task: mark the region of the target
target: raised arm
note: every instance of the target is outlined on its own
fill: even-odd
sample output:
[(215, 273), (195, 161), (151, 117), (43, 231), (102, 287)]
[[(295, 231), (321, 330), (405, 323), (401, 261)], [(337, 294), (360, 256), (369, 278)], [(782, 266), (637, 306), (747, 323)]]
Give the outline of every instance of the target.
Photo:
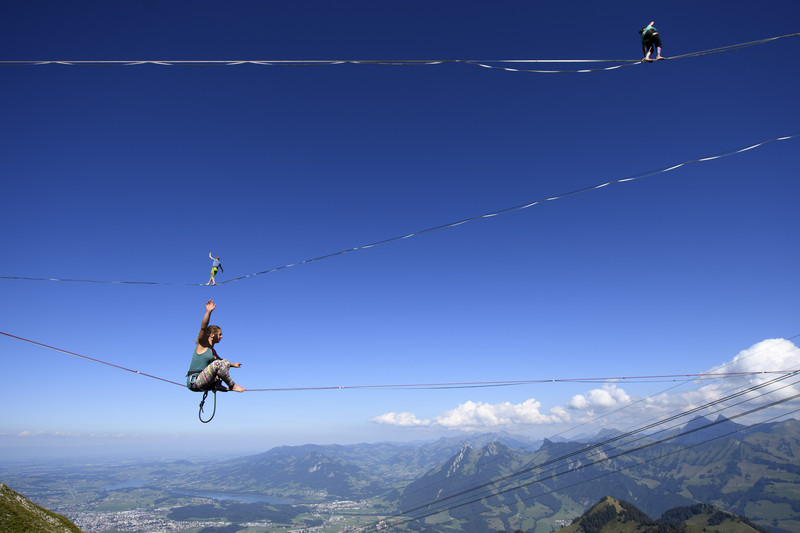
[(209, 251), (209, 258), (213, 260), (214, 258), (211, 251), (210, 253)]
[(206, 311), (204, 315), (203, 319), (201, 323), (201, 330), (205, 330), (209, 324), (211, 314), (215, 308), (215, 304), (213, 300), (209, 300), (206, 304)]

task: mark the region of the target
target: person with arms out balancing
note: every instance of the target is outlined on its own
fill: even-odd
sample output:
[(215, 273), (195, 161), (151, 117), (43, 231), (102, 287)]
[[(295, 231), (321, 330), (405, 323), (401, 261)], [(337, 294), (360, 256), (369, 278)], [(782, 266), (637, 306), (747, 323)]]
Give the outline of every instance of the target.
[(213, 260), (211, 272), (211, 276), (209, 280), (205, 285), (216, 285), (215, 281), (215, 277), (218, 271), (220, 272), (224, 272), (223, 268), (222, 268), (219, 256), (218, 255), (215, 259), (210, 251), (209, 258)]
[(655, 50), (657, 55), (656, 59), (660, 60), (664, 59), (661, 55), (662, 44), (657, 30), (653, 25), (655, 21), (651, 21), (646, 27), (639, 30), (639, 33), (641, 37), (642, 50), (645, 55), (643, 61), (650, 62), (654, 60), (650, 58), (651, 53)]
[[(209, 390), (244, 392), (246, 389), (236, 384), (229, 374), (230, 367), (240, 368), (242, 363), (231, 363), (226, 359), (220, 358), (214, 349), (214, 345), (220, 342), (222, 338), (221, 327), (214, 325), (209, 325), (210, 317), (215, 307), (214, 301), (210, 300), (206, 304), (206, 311), (201, 324), (201, 329), (199, 333), (187, 376), (187, 387), (191, 390), (196, 392), (211, 391)], [(222, 386), (222, 382), (228, 385), (228, 389)]]

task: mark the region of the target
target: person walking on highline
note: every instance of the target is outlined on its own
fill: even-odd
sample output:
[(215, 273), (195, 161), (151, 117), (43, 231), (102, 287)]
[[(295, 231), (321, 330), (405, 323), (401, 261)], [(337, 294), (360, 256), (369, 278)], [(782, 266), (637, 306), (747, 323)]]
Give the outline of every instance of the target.
[(215, 259), (210, 251), (209, 258), (213, 260), (211, 271), (211, 276), (209, 280), (205, 285), (215, 285), (215, 277), (218, 271), (223, 273), (223, 268), (222, 268), (219, 255)]
[(651, 54), (654, 50), (657, 55), (656, 59), (660, 60), (664, 59), (661, 55), (662, 44), (657, 30), (653, 25), (655, 21), (651, 21), (647, 26), (639, 30), (639, 33), (641, 37), (642, 50), (644, 54), (643, 61), (652, 62)]

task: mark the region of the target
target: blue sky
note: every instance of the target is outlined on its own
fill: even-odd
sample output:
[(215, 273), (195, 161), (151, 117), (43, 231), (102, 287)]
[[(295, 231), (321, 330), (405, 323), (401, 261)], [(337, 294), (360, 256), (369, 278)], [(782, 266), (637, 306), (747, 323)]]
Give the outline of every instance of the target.
[[(795, 37), (731, 52), (590, 73), (540, 74), (487, 69), (465, 64), (418, 66), (335, 65), (317, 66), (0, 66), (4, 247), (3, 276), (154, 281), (179, 285), (134, 285), (3, 280), (2, 331), (180, 383), (186, 371), (206, 300), (218, 303), (212, 322), (223, 326), (222, 356), (245, 363), (233, 376), (248, 389), (705, 373), (731, 361), (725, 369), (784, 370), (800, 367), (798, 351), (788, 339), (800, 333), (797, 311), (798, 142), (794, 139), (495, 217), (215, 287), (182, 285), (207, 281), (211, 252), (222, 257), (223, 281), (799, 132), (796, 55), (800, 41)], [(3, 6), (0, 21), (0, 60), (638, 59), (638, 29), (654, 19), (667, 57), (794, 33), (800, 16), (798, 2), (478, 2), (298, 2), (26, 2)], [(285, 444), (427, 439), (468, 430), (512, 432), (536, 437), (590, 432), (714, 396), (745, 381), (670, 383), (556, 383), (480, 389), (259, 392), (220, 396), (215, 420), (206, 426), (197, 421), (198, 396), (182, 388), (2, 337), (7, 383), (0, 446), (19, 457), (98, 449), (243, 453)], [(649, 412), (603, 415), (651, 396)]]

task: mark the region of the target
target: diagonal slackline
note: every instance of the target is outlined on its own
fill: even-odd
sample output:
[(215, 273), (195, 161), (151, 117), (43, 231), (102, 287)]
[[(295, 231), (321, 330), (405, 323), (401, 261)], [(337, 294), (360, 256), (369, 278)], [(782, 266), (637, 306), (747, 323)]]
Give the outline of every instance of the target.
[(380, 245), (402, 240), (419, 235), (445, 229), (452, 228), (470, 222), (485, 218), (489, 218), (500, 215), (529, 208), (545, 202), (556, 200), (602, 188), (614, 184), (632, 181), (667, 172), (692, 163), (711, 161), (750, 150), (772, 142), (786, 140), (800, 136), (800, 132), (786, 136), (773, 138), (745, 147), (705, 157), (690, 160), (677, 164), (596, 185), (583, 188), (527, 203), (472, 217), (407, 234), (394, 237), (310, 259), (235, 278), (218, 283), (217, 285), (225, 284), (303, 264), (333, 257), (354, 251), (371, 248)]
[(55, 351), (94, 362), (130, 372), (161, 381), (181, 386), (186, 386), (183, 384), (131, 369), (98, 359), (59, 348), (35, 341), (23, 338), (18, 336), (3, 332), (0, 332), (2, 335)]
[[(797, 375), (800, 370), (786, 370), (719, 372), (630, 376), (624, 376), (553, 378), (545, 378), (525, 380), (424, 383), (347, 385), (302, 387), (264, 388), (246, 389), (250, 392), (288, 392), (338, 390), (401, 389), (411, 390), (424, 389), (458, 389), (484, 387), (497, 387), (551, 383), (585, 383), (634, 381), (651, 380), (674, 380), (690, 378), (698, 378), (715, 379), (761, 375)], [(108, 366), (178, 386), (185, 387), (184, 383), (177, 382), (105, 361), (1, 331), (0, 335), (45, 348), (68, 355)]]
[[(529, 208), (547, 202), (561, 199), (599, 189), (615, 184), (633, 181), (668, 172), (690, 164), (711, 161), (751, 150), (773, 142), (789, 140), (800, 137), (800, 132), (789, 135), (768, 139), (752, 145), (704, 157), (689, 160), (673, 165), (610, 181), (600, 184), (579, 189), (527, 203), (437, 226), (355, 247), (284, 265), (219, 282), (215, 285), (222, 285), (282, 270), (300, 265), (334, 257), (348, 253), (398, 241), (436, 231), (455, 227), (466, 223), (497, 216)], [(148, 281), (118, 281), (75, 279), (45, 278), (10, 276), (0, 276), (0, 279), (19, 280), (73, 282), (154, 285), (206, 286), (202, 283), (154, 282)]]
[[(407, 60), (360, 60), (356, 59), (332, 60), (243, 60), (238, 60), (8, 60), (0, 61), (0, 65), (102, 65), (111, 66), (115, 65), (132, 66), (148, 64), (166, 66), (191, 65), (198, 66), (234, 66), (247, 64), (266, 66), (324, 66), (348, 64), (389, 66), (417, 66), (451, 64), (466, 64), (485, 68), (515, 72), (540, 73), (582, 73), (615, 70), (623, 67), (641, 64), (642, 59), (509, 59), (487, 60), (453, 59)], [(762, 44), (781, 39), (800, 36), (800, 32), (705, 50), (673, 56), (665, 59), (671, 60), (695, 57), (731, 51)], [(572, 70), (542, 70), (505, 67), (497, 64), (550, 64), (597, 63), (620, 63), (607, 67)]]

